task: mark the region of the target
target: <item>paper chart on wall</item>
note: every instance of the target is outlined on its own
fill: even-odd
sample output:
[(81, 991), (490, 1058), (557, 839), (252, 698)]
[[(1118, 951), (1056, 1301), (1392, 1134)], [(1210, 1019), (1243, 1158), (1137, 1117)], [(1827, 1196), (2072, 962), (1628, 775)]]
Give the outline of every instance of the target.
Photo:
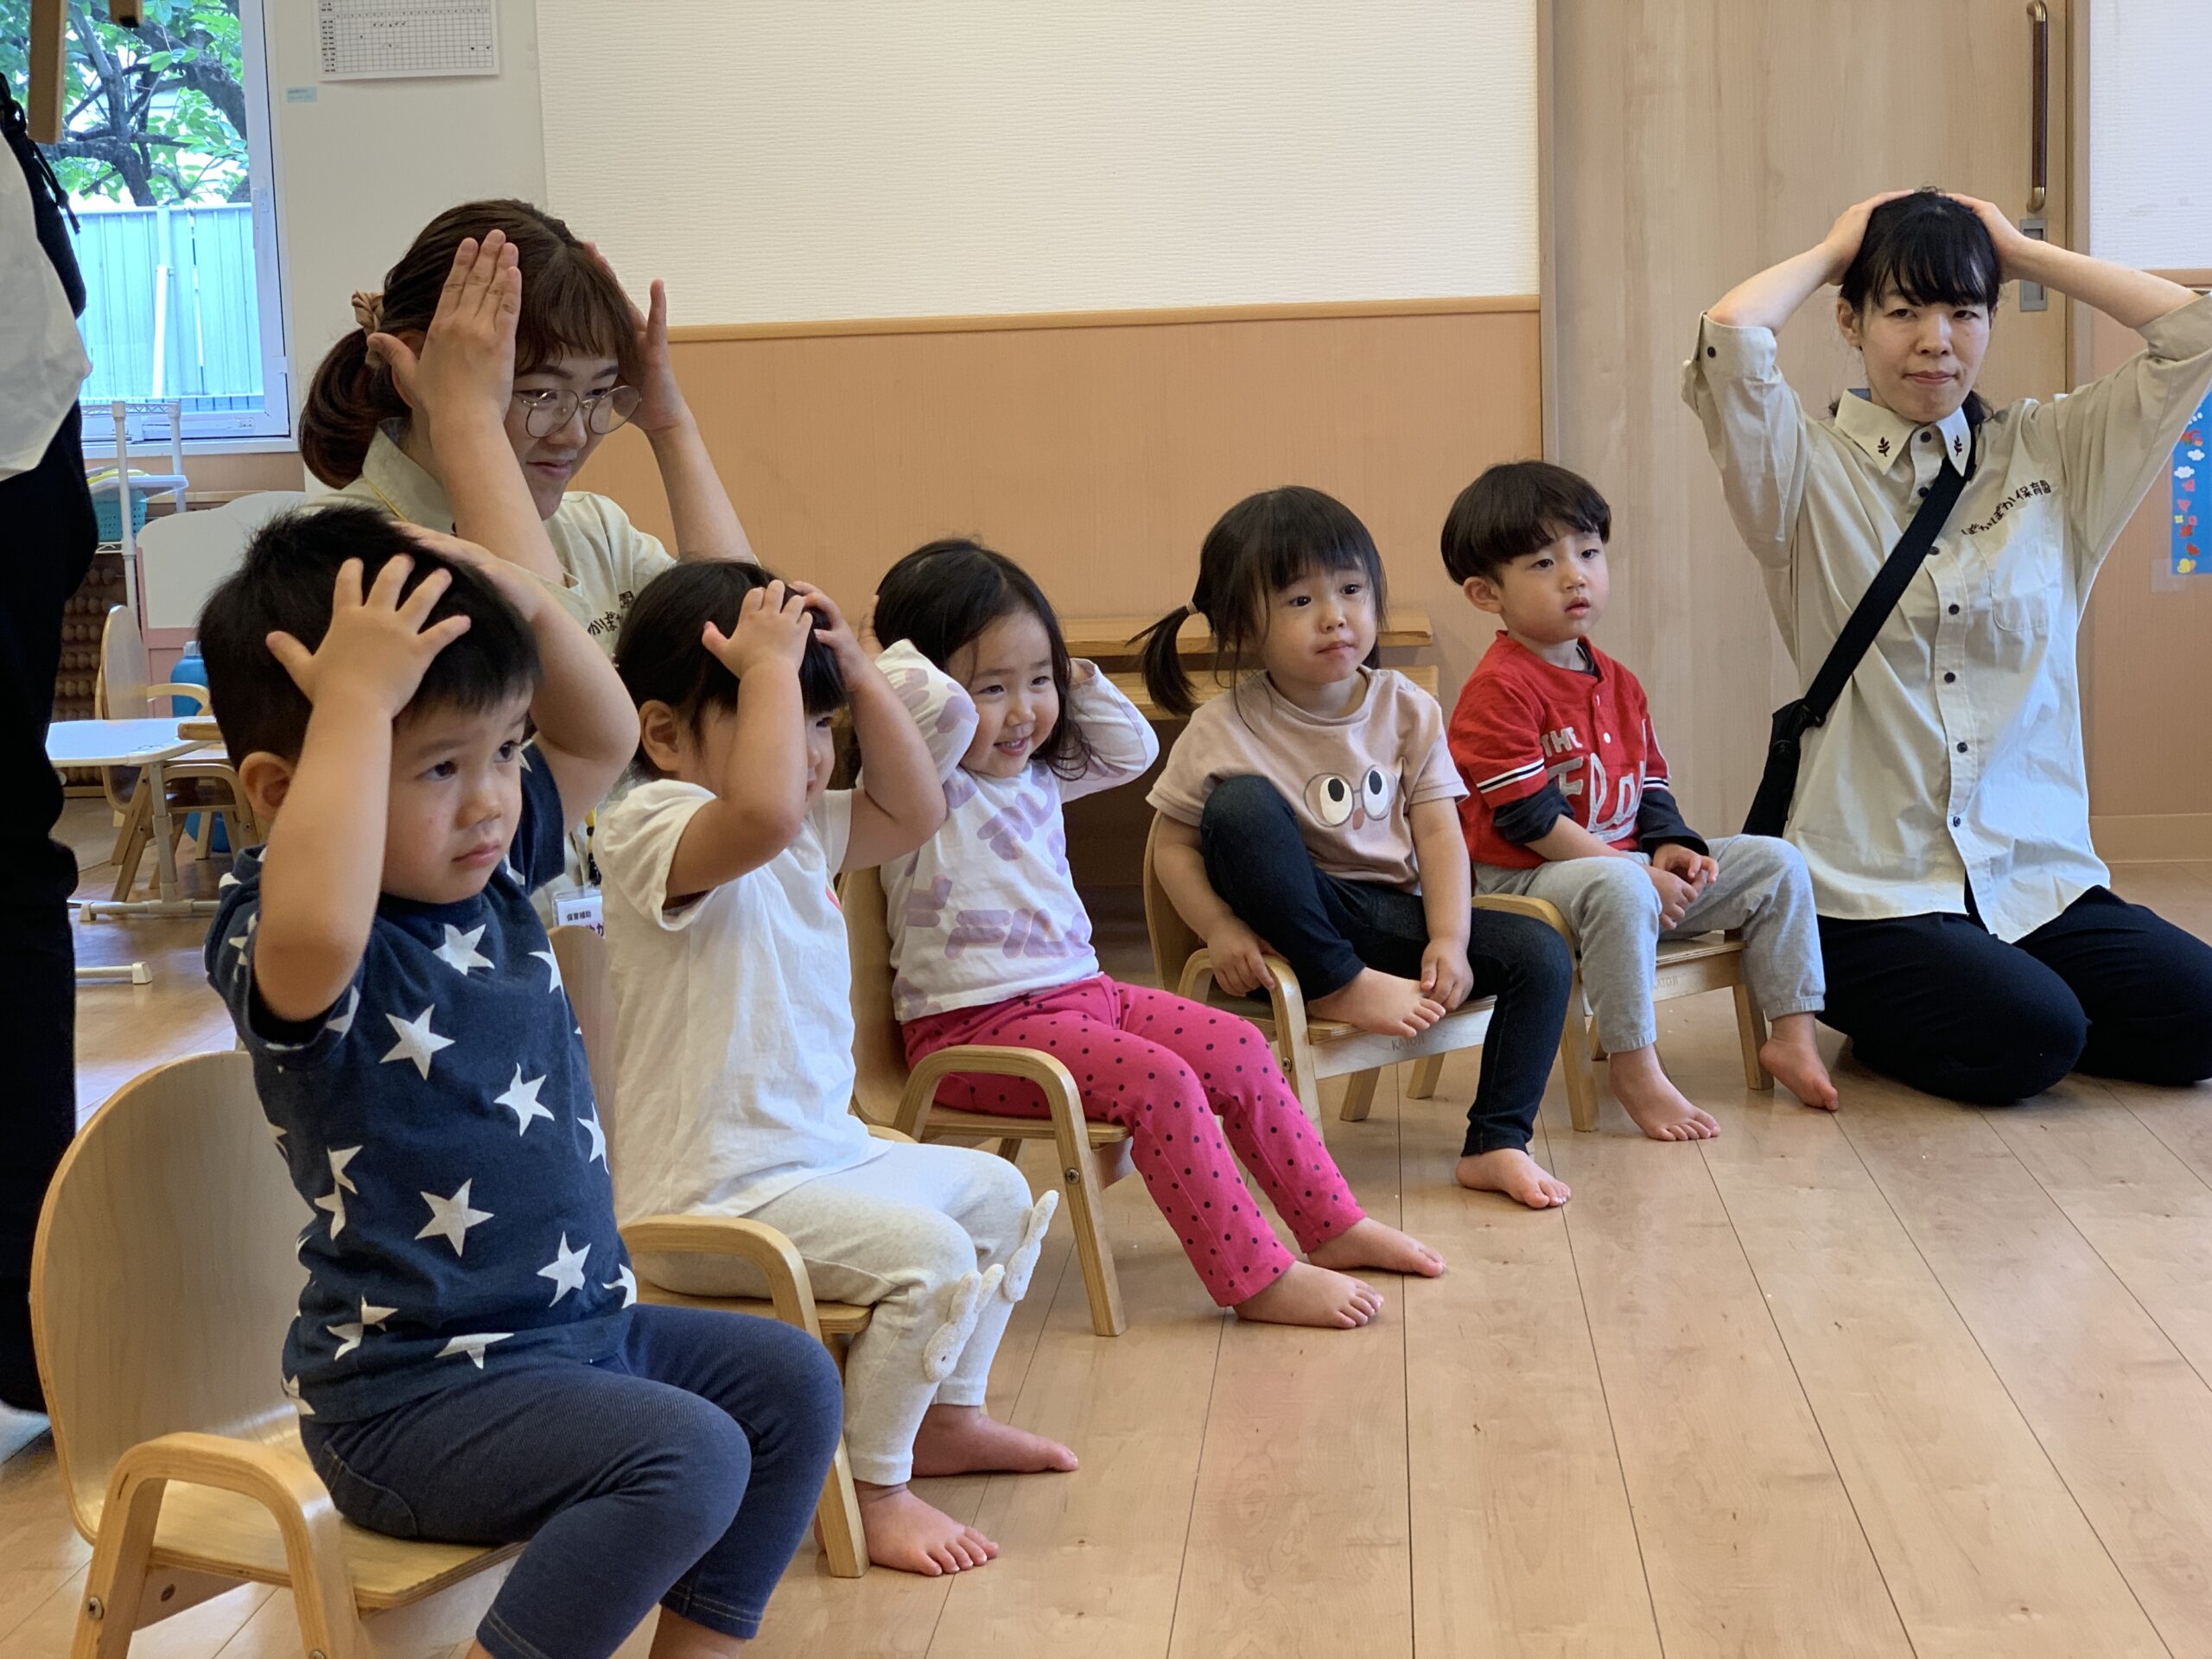
[(321, 76), (331, 79), (493, 75), (499, 72), (495, 0), (318, 0)]
[(2208, 425), (2212, 425), (2212, 397), (2209, 397), (2197, 410), (2175, 447), (2168, 486), (2171, 509), (2171, 569), (2173, 575), (2212, 575), (2212, 562), (2203, 552), (2209, 538), (2200, 531), (2196, 487), (2206, 461)]

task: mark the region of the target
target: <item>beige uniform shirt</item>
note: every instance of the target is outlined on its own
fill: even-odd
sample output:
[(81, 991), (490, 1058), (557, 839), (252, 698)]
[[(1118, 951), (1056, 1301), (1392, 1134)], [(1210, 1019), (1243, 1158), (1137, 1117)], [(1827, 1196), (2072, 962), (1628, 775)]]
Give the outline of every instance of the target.
[(1254, 675), (1195, 709), (1147, 798), (1155, 810), (1185, 825), (1198, 827), (1213, 788), (1226, 778), (1255, 774), (1274, 785), (1287, 802), (1317, 868), (1332, 876), (1418, 892), (1420, 878), (1410, 816), (1412, 806), (1433, 800), (1456, 800), (1468, 793), (1446, 746), (1442, 711), (1432, 696), (1395, 670), (1361, 668), (1363, 695), (1344, 715), (1329, 718), (1308, 713), (1277, 693), (1264, 673)]
[[(1821, 915), (1848, 920), (1964, 912), (1967, 885), (1990, 931), (2008, 942), (2034, 931), (2107, 876), (2091, 844), (2075, 652), (2083, 607), (2098, 568), (2212, 381), (2212, 300), (2200, 300), (2143, 327), (2147, 348), (2107, 376), (2046, 403), (2024, 398), (1986, 420), (1975, 471), (1926, 559), (1822, 728), (1808, 733), (1787, 836), (1807, 857)], [(1812, 418), (1777, 371), (1774, 334), (1705, 321), (1684, 373), (1684, 397), (1701, 420), (1736, 527), (1764, 569), (1771, 608), (1804, 684), (1808, 685), (1942, 466), (1964, 467), (1973, 442), (1964, 416), (1919, 428), (1858, 393), (1846, 397), (1834, 418)]]
[[(526, 570), (521, 573), (542, 583), (611, 658), (621, 623), (636, 595), (651, 579), (676, 563), (658, 539), (637, 529), (620, 506), (605, 496), (570, 491), (544, 527), (568, 582), (560, 584)], [(442, 484), (399, 448), (392, 423), (386, 423), (367, 451), (361, 476), (336, 493), (335, 499), (378, 505), (405, 521), (448, 533), (454, 527), (452, 510)]]

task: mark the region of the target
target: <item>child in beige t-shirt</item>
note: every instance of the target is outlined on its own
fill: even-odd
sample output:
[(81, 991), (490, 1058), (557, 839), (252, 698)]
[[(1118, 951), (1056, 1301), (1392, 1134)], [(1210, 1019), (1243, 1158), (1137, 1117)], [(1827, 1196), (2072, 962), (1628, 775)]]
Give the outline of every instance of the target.
[(1295, 486), (1254, 495), (1230, 509), (1207, 536), (1193, 601), (1153, 629), (1144, 666), (1153, 699), (1166, 710), (1192, 711), (1193, 698), (1175, 643), (1180, 623), (1196, 610), (1237, 663), (1255, 656), (1260, 671), (1194, 711), (1149, 798), (1162, 816), (1156, 865), (1163, 887), (1186, 922), (1206, 938), (1219, 987), (1247, 994), (1267, 983), (1268, 950), (1289, 963), (1313, 1014), (1387, 1035), (1415, 1036), (1474, 994), (1497, 1000), (1457, 1180), (1542, 1208), (1566, 1201), (1569, 1190), (1535, 1164), (1527, 1151), (1563, 1018), (1573, 962), (1556, 931), (1528, 918), (1471, 910), (1469, 864), (1453, 803), (1466, 791), (1449, 754), (1438, 703), (1404, 676), (1371, 663), (1385, 599), (1380, 558), (1366, 527), (1338, 501)]

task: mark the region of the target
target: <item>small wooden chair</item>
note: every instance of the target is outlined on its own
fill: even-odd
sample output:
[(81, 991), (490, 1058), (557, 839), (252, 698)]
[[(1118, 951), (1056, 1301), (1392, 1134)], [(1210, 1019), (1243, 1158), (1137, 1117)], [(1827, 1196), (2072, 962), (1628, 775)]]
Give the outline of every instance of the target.
[[(94, 718), (105, 719), (143, 718), (168, 713), (168, 704), (156, 708), (156, 700), (181, 697), (191, 700), (198, 715), (211, 708), (207, 687), (189, 683), (149, 683), (148, 654), (136, 618), (128, 607), (111, 607), (102, 632), (99, 674), (94, 683)], [(202, 848), (210, 846), (216, 819), (224, 819), (233, 852), (251, 845), (261, 837), (257, 817), (237, 773), (219, 751), (212, 751), (168, 762), (163, 769), (178, 836), (188, 815), (202, 814)], [(153, 836), (152, 802), (143, 771), (107, 767), (100, 772), (102, 791), (117, 819), (119, 830), (111, 859), (118, 871), (112, 900), (126, 901)]]
[(277, 1361), (304, 1275), (293, 1246), (304, 1208), (270, 1148), (247, 1053), (232, 1051), (181, 1058), (133, 1079), (95, 1114), (71, 1146), (48, 1194), (35, 1244), (30, 1308), (60, 1471), (75, 1526), (94, 1549), (71, 1652), (74, 1659), (121, 1659), (137, 1630), (250, 1580), (290, 1586), (296, 1602), (302, 1651), (334, 1659), (442, 1654), (467, 1637), (496, 1592), (514, 1550), (397, 1541), (343, 1522), (302, 1448), (293, 1403), (283, 1393)]
[[(1471, 999), (1427, 1031), (1409, 1039), (1374, 1034), (1342, 1022), (1310, 1018), (1296, 975), (1282, 959), (1268, 955), (1268, 1007), (1214, 988), (1211, 957), (1203, 939), (1180, 916), (1157, 876), (1154, 861), (1160, 830), (1156, 814), (1143, 853), (1143, 893), (1147, 929), (1160, 984), (1179, 995), (1239, 1014), (1268, 1033), (1276, 1057), (1309, 1117), (1319, 1122), (1319, 1084), (1338, 1075), (1349, 1077), (1339, 1116), (1345, 1122), (1361, 1122), (1369, 1114), (1381, 1068), (1408, 1059), (1418, 1061), (1405, 1093), (1413, 1099), (1433, 1095), (1446, 1054), (1482, 1045), (1494, 1009), (1491, 998)], [(1564, 931), (1557, 910), (1541, 901), (1506, 895), (1475, 899), (1476, 906), (1523, 915)]]
[[(1653, 998), (1655, 1003), (1722, 988), (1732, 988), (1741, 1054), (1747, 1086), (1755, 1090), (1771, 1090), (1775, 1081), (1758, 1056), (1767, 1035), (1766, 1021), (1743, 974), (1745, 944), (1739, 934), (1733, 931), (1659, 944)], [(1578, 958), (1577, 970), (1568, 1001), (1560, 1050), (1573, 1127), (1579, 1131), (1595, 1131), (1599, 1115), (1592, 1061), (1605, 1058), (1590, 1015)], [(1562, 914), (1547, 903), (1561, 933), (1573, 944), (1573, 934)]]
[[(867, 1306), (816, 1301), (803, 1260), (789, 1239), (776, 1229), (743, 1217), (666, 1215), (642, 1219), (621, 1230), (634, 1261), (650, 1254), (733, 1256), (750, 1263), (767, 1283), (768, 1298), (691, 1296), (667, 1289), (639, 1272), (639, 1299), (652, 1304), (702, 1307), (776, 1319), (804, 1330), (826, 1345), (842, 1369), (847, 1345), (868, 1325), (873, 1312)], [(615, 1015), (604, 938), (589, 926), (563, 925), (551, 930), (552, 948), (582, 1037), (599, 1113), (606, 1120), (618, 1109), (614, 1087)], [(847, 1452), (841, 1437), (817, 1510), (817, 1535), (831, 1575), (855, 1579), (868, 1572), (869, 1562)]]
[[(1014, 1160), (1025, 1141), (1052, 1141), (1096, 1334), (1118, 1336), (1127, 1326), (1103, 1217), (1103, 1189), (1128, 1171), (1128, 1134), (1122, 1126), (1085, 1119), (1077, 1084), (1060, 1060), (1038, 1051), (1010, 1046), (966, 1045), (938, 1051), (910, 1069), (893, 1004), (886, 899), (879, 871), (849, 871), (839, 885), (851, 961), (858, 1110), (872, 1122), (889, 1122), (915, 1140), (995, 1141), (1001, 1154)], [(1048, 1117), (1034, 1119), (961, 1111), (934, 1104), (938, 1086), (949, 1075), (1003, 1075), (1035, 1083), (1048, 1105)]]

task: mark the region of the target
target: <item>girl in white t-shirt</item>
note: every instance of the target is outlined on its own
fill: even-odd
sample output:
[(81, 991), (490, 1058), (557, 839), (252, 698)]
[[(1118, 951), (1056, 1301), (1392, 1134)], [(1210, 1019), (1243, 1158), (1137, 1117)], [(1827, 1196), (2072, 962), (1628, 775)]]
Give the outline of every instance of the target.
[[(942, 771), (949, 816), (931, 839), (884, 865), (897, 1012), (911, 1060), (965, 1042), (1038, 1049), (1062, 1059), (1080, 1087), (1086, 1115), (1128, 1128), (1134, 1162), (1215, 1301), (1248, 1319), (1340, 1328), (1366, 1324), (1382, 1299), (1347, 1269), (1440, 1274), (1440, 1255), (1363, 1212), (1255, 1027), (1234, 1014), (1103, 975), (1067, 861), (1062, 803), (1136, 779), (1155, 758), (1158, 744), (1138, 711), (1090, 663), (1070, 661), (1054, 613), (1033, 580), (1014, 562), (969, 540), (929, 543), (893, 567), (879, 590), (874, 627), (891, 645), (879, 660), (910, 704)], [(963, 1109), (1040, 1117), (1046, 1109), (1033, 1084), (964, 1075), (947, 1079), (938, 1098)], [(1237, 1174), (1233, 1146), (1308, 1255), (1299, 1262), (1281, 1244)]]
[[(1475, 994), (1497, 999), (1455, 1179), (1470, 1189), (1500, 1192), (1535, 1209), (1566, 1202), (1570, 1190), (1536, 1165), (1528, 1151), (1573, 980), (1573, 959), (1556, 931), (1529, 918), (1471, 910), (1471, 867), (1454, 803), (1467, 792), (1449, 752), (1437, 700), (1375, 656), (1387, 594), (1374, 539), (1350, 509), (1319, 490), (1291, 486), (1249, 497), (1225, 513), (1205, 537), (1193, 599), (1151, 629), (1143, 666), (1155, 702), (1192, 716), (1148, 798), (1161, 816), (1155, 868), (1182, 918), (1207, 940), (1217, 985), (1236, 994), (1266, 983), (1265, 951), (1279, 954), (1297, 975), (1310, 1012), (1386, 1035), (1414, 1036)], [(1193, 612), (1204, 617), (1232, 665), (1260, 670), (1198, 707), (1182, 664), (1176, 635)]]
[[(983, 1409), (987, 1376), (1013, 1306), (1026, 1292), (1058, 1194), (1035, 1200), (1011, 1163), (971, 1148), (877, 1141), (850, 1111), (854, 1077), (849, 961), (832, 877), (912, 849), (944, 819), (944, 787), (911, 715), (823, 593), (771, 580), (755, 566), (719, 561), (675, 568), (641, 594), (620, 633), (616, 665), (639, 709), (639, 785), (604, 810), (598, 845), (618, 1031), (611, 1161), (620, 1219), (675, 1211), (747, 1216), (778, 1228), (796, 1244), (819, 1295), (874, 1307), (846, 1363), (846, 1437), (872, 1561), (931, 1575), (983, 1565), (998, 1546), (910, 1492), (909, 1476), (1073, 1469), (1068, 1448), (990, 1418)], [(636, 1262), (641, 1274), (687, 1294), (761, 1294), (743, 1264), (646, 1256)], [(866, 772), (857, 790), (830, 791), (831, 717), (847, 705)]]

